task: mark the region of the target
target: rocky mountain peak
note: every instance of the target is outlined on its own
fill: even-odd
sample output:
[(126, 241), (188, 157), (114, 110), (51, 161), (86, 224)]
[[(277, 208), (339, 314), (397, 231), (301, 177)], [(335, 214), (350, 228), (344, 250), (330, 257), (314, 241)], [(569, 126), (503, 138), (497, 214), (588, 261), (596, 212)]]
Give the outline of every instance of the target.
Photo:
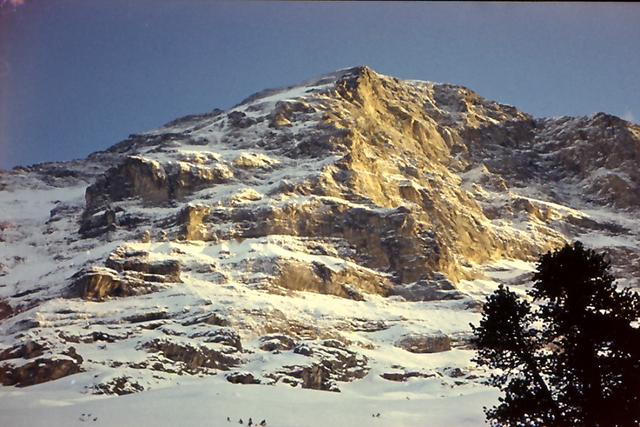
[[(301, 84), (254, 94), (227, 111), (218, 110), (179, 118), (158, 129), (135, 135), (86, 159), (21, 168), (0, 174), (0, 241), (1, 382), (27, 385), (73, 374), (82, 376), (83, 387), (96, 393), (128, 393), (169, 383), (180, 375), (194, 376), (224, 372), (229, 382), (297, 385), (335, 391), (347, 382), (373, 374), (390, 381), (429, 377), (406, 358), (395, 363), (383, 354), (423, 354), (459, 349), (467, 360), (472, 352), (465, 347), (469, 321), (476, 318), (478, 301), (500, 283), (525, 284), (537, 255), (576, 238), (613, 253), (616, 271), (629, 285), (637, 285), (640, 251), (637, 209), (640, 205), (640, 127), (612, 116), (536, 118), (513, 107), (488, 100), (461, 86), (395, 79), (362, 66), (332, 72)], [(451, 367), (433, 366), (442, 376)]]

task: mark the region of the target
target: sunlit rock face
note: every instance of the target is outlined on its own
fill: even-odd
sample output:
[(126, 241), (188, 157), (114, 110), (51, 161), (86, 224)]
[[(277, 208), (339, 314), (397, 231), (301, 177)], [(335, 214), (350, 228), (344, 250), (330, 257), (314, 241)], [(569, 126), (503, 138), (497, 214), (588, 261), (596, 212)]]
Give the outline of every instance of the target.
[[(465, 87), (385, 77), (364, 66), (333, 72), (300, 85), (254, 94), (230, 110), (183, 117), (153, 131), (137, 135), (82, 160), (19, 168), (0, 174), (0, 280), (0, 380), (5, 384), (29, 385), (75, 374), (91, 393), (126, 394), (173, 382), (179, 376), (209, 375), (224, 370), (227, 381), (238, 384), (283, 384), (338, 392), (342, 384), (371, 375), (395, 382), (447, 378), (447, 372), (469, 372), (468, 322), (477, 319), (479, 301), (499, 283), (525, 285), (538, 255), (574, 239), (611, 251), (616, 271), (625, 284), (638, 285), (640, 181), (640, 127), (602, 112), (590, 117), (535, 118), (513, 107), (486, 100)], [(433, 353), (452, 354), (449, 362), (434, 362), (425, 355)], [(456, 376), (455, 386), (482, 376), (471, 372), (467, 381)]]

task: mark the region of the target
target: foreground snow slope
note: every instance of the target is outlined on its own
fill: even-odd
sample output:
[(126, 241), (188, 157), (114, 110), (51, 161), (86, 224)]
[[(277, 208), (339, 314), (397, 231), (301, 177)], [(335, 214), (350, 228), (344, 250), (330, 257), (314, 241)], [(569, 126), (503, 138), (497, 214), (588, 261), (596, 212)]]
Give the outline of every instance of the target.
[[(492, 403), (496, 397), (496, 392), (481, 389), (460, 393), (454, 390), (435, 393), (428, 384), (410, 383), (400, 390), (366, 380), (350, 385), (341, 394), (307, 390), (298, 390), (285, 386), (266, 387), (262, 386), (235, 386), (215, 377), (199, 380), (192, 380), (175, 387), (120, 397), (88, 397), (69, 390), (60, 392), (60, 385), (52, 387), (55, 383), (36, 386), (28, 392), (1, 393), (3, 408), (0, 417), (3, 426), (58, 426), (129, 426), (152, 425), (160, 427), (181, 425), (190, 426), (214, 426), (237, 425), (240, 418), (246, 425), (250, 417), (255, 423), (266, 419), (267, 425), (282, 427), (307, 426), (311, 427), (332, 425), (337, 427), (358, 426), (400, 427), (422, 425), (437, 427), (483, 425), (482, 407)], [(74, 388), (68, 384), (65, 388)]]

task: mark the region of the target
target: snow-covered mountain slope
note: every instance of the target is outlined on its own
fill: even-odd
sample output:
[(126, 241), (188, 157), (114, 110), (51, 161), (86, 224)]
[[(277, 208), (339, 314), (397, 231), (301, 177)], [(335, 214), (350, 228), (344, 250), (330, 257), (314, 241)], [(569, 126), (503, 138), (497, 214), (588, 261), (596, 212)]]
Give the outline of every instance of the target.
[[(345, 410), (334, 425), (411, 425), (478, 424), (482, 418), (481, 406), (496, 398), (483, 384), (485, 374), (470, 363), (469, 323), (479, 320), (479, 302), (501, 282), (524, 290), (538, 254), (575, 239), (612, 254), (616, 274), (624, 285), (638, 286), (640, 251), (640, 171), (640, 127), (606, 114), (577, 118), (536, 119), (512, 107), (486, 100), (464, 87), (385, 77), (364, 66), (331, 73), (300, 85), (257, 93), (231, 109), (180, 118), (157, 130), (137, 135), (83, 160), (18, 168), (0, 174), (0, 381), (11, 386), (0, 389), (0, 416), (13, 426), (26, 402), (43, 424), (50, 409), (61, 425), (91, 421), (86, 414), (101, 405), (128, 411), (183, 393), (187, 401), (207, 384), (204, 396), (234, 418), (241, 417), (239, 398), (274, 425), (320, 425), (322, 408), (312, 409), (314, 399)], [(297, 404), (287, 415), (268, 397), (276, 390)], [(342, 391), (330, 397), (289, 387)], [(164, 388), (118, 399), (100, 397)], [(157, 414), (181, 413), (178, 398), (174, 412), (167, 406)], [(472, 405), (467, 412), (457, 410), (457, 402)], [(213, 425), (226, 423), (221, 410)], [(131, 424), (140, 424), (140, 414), (130, 416)], [(203, 421), (211, 412), (200, 411)]]

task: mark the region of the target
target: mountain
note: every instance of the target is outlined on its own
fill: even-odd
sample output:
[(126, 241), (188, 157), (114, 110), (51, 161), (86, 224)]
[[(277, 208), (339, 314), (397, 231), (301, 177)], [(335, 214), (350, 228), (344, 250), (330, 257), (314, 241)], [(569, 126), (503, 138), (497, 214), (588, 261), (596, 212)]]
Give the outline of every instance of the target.
[[(601, 112), (589, 117), (536, 118), (507, 105), (488, 100), (461, 86), (395, 79), (362, 66), (333, 72), (299, 85), (256, 93), (229, 110), (183, 117), (153, 131), (135, 135), (86, 159), (16, 168), (0, 174), (0, 383), (29, 389), (3, 387), (0, 414), (11, 426), (31, 395), (46, 402), (65, 396), (66, 404), (37, 406), (29, 425), (49, 422), (52, 415), (66, 425), (101, 395), (122, 395), (156, 388), (160, 401), (166, 388), (176, 397), (204, 383), (223, 394), (218, 423), (244, 407), (232, 401), (238, 392), (279, 425), (298, 425), (299, 417), (319, 410), (311, 404), (316, 398), (344, 409), (334, 424), (372, 423), (392, 425), (413, 422), (476, 425), (482, 418), (481, 407), (496, 397), (483, 383), (486, 373), (472, 365), (468, 323), (478, 321), (480, 301), (502, 282), (524, 293), (538, 255), (575, 239), (610, 253), (621, 285), (640, 286), (640, 126)], [(273, 389), (285, 394), (300, 410), (285, 414), (267, 396)], [(342, 398), (288, 391), (290, 386), (340, 392)], [(146, 392), (125, 401), (130, 423), (136, 424), (132, 402), (151, 402)], [(322, 416), (307, 418), (305, 425), (319, 425), (327, 420)], [(383, 408), (352, 414), (352, 407)], [(429, 405), (441, 405), (437, 416), (427, 410)], [(228, 384), (262, 384), (254, 388)]]

